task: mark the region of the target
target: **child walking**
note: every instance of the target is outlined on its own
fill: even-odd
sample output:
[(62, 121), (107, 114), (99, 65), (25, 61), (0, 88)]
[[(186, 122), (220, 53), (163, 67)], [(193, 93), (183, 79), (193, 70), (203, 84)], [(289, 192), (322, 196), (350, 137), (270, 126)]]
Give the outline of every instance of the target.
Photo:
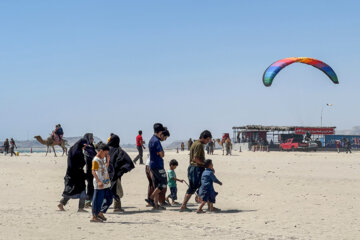
[(197, 213), (205, 213), (202, 209), (205, 204), (208, 203), (210, 213), (211, 212), (215, 211), (214, 210), (213, 204), (215, 203), (215, 199), (217, 194), (214, 189), (213, 184), (213, 182), (217, 183), (222, 186), (222, 183), (218, 180), (214, 174), (214, 170), (212, 160), (208, 159), (204, 162), (205, 171), (202, 173), (201, 182), (201, 186), (199, 190), (199, 197), (200, 197), (202, 201), (197, 211)]
[(110, 159), (109, 154), (109, 147), (103, 143), (99, 148), (99, 151), (92, 161), (92, 175), (94, 176), (93, 183), (94, 187), (94, 191), (92, 207), (92, 213), (93, 215), (90, 222), (102, 222), (107, 220), (104, 215), (112, 203), (112, 197), (113, 199), (112, 193), (110, 189), (111, 185), (109, 176), (108, 172), (108, 168)]
[(185, 180), (178, 179), (174, 170), (177, 168), (178, 164), (177, 160), (173, 159), (174, 160), (171, 160), (169, 164), (170, 168), (168, 171), (168, 185), (170, 189), (170, 194), (166, 197), (166, 201), (170, 204), (169, 199), (170, 197), (172, 201), (171, 204), (172, 205), (176, 204), (177, 196), (177, 185), (176, 181), (182, 182)]

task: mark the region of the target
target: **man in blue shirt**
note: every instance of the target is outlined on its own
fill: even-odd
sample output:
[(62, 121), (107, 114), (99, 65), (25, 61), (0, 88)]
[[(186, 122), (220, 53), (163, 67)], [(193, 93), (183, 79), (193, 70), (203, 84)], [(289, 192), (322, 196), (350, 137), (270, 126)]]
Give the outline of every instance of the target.
[(154, 192), (150, 195), (149, 203), (156, 209), (166, 210), (164, 207), (159, 206), (159, 193), (164, 189), (166, 189), (167, 185), (167, 178), (166, 173), (164, 167), (164, 163), (163, 158), (165, 154), (160, 141), (165, 141), (170, 135), (169, 131), (160, 123), (154, 123), (154, 134), (152, 138), (151, 138), (149, 142), (150, 162), (150, 169), (154, 186), (155, 188)]

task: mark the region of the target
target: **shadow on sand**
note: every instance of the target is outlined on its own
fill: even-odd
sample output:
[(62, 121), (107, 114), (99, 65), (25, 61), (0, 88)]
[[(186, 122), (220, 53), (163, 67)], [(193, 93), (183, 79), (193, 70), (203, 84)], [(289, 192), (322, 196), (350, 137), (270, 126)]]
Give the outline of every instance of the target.
[(108, 212), (107, 214), (124, 215), (140, 214), (145, 213), (160, 213), (163, 211), (157, 210), (147, 209), (149, 210), (132, 210), (121, 212)]
[[(247, 210), (231, 209), (225, 209), (227, 210), (222, 210), (218, 212), (212, 212), (212, 214), (234, 214), (239, 213), (254, 212), (258, 210)], [(167, 208), (166, 212), (167, 211), (169, 211), (180, 212), (180, 208)], [(197, 209), (198, 208), (188, 208), (192, 210), (193, 211), (189, 213), (196, 213)], [(205, 208), (204, 210), (207, 212), (207, 211)]]

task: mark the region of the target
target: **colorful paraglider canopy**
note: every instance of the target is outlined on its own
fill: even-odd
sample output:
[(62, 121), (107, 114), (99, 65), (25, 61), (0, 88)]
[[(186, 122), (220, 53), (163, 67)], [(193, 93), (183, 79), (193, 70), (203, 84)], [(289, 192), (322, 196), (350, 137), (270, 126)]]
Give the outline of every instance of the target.
[(263, 75), (263, 82), (265, 86), (270, 87), (275, 77), (282, 69), (291, 64), (297, 62), (304, 63), (312, 66), (320, 70), (326, 74), (334, 84), (338, 84), (339, 82), (336, 74), (332, 68), (328, 65), (321, 61), (316, 59), (305, 57), (289, 57), (291, 58), (286, 58), (275, 62), (269, 66), (266, 70)]

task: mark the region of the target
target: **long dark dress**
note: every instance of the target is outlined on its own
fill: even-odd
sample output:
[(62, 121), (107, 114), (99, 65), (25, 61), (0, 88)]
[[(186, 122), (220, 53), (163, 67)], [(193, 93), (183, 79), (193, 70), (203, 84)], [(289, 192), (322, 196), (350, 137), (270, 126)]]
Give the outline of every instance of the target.
[(132, 160), (128, 154), (120, 147), (120, 139), (117, 135), (113, 135), (110, 139), (108, 145), (110, 148), (110, 153), (109, 151), (110, 158), (110, 162), (108, 170), (111, 181), (111, 190), (113, 194), (113, 196), (116, 201), (120, 201), (120, 197), (117, 194), (117, 180), (122, 178), (123, 174), (124, 174), (130, 171), (135, 167)]
[(66, 174), (64, 178), (65, 188), (62, 195), (67, 198), (85, 198), (85, 174), (84, 170), (85, 162), (84, 156), (82, 148), (86, 144), (86, 140), (82, 138), (71, 147), (68, 154), (67, 167)]
[(91, 201), (94, 193), (93, 179), (92, 170), (92, 161), (96, 155), (97, 154), (95, 148), (95, 147), (92, 142), (93, 136), (93, 134), (91, 133), (86, 133), (83, 138), (87, 141), (87, 145), (84, 150), (84, 154), (86, 165), (86, 180), (87, 184), (86, 191), (86, 200)]

